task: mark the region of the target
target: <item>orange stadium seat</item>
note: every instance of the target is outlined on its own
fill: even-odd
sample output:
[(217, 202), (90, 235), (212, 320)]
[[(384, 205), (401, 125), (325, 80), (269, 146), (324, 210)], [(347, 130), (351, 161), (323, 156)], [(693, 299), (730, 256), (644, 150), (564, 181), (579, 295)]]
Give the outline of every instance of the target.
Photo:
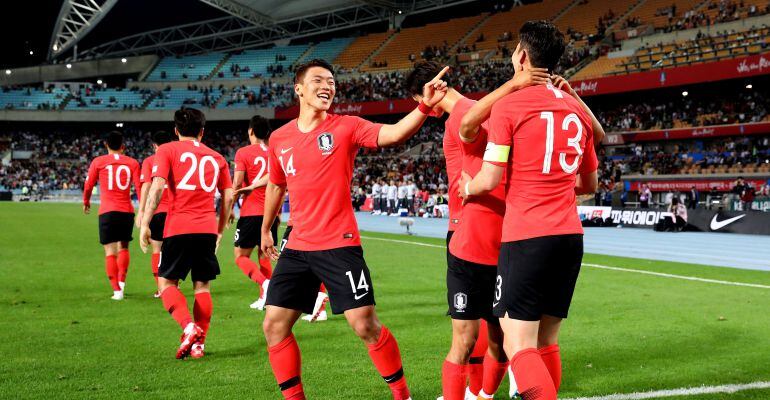
[(603, 17), (611, 10), (615, 16), (608, 25), (614, 22), (621, 16), (627, 13), (630, 8), (639, 1), (637, 0), (615, 0), (610, 2), (602, 0), (586, 0), (585, 2), (576, 4), (554, 21), (564, 32), (569, 28), (587, 35), (596, 33), (599, 18)]
[(675, 5), (676, 9), (675, 17), (681, 16), (688, 11), (700, 6), (704, 0), (647, 0), (629, 15), (629, 18), (639, 18), (643, 24), (650, 23), (656, 28), (664, 28), (669, 22), (669, 18), (667, 14), (655, 16), (659, 11)]
[(621, 71), (625, 71), (624, 67), (620, 66), (630, 60), (630, 57), (613, 58), (611, 59), (606, 56), (601, 56), (580, 70), (570, 78), (573, 80), (580, 80), (597, 77), (609, 74), (613, 72)]
[(395, 32), (389, 31), (387, 32), (370, 34), (356, 38), (343, 52), (336, 57), (333, 63), (348, 69), (357, 67), (359, 65), (375, 50)]

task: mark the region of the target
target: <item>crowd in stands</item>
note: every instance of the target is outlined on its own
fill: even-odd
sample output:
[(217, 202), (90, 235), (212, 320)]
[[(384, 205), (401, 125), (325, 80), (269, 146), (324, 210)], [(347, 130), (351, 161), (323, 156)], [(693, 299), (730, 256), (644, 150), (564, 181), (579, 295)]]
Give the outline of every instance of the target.
[(680, 16), (676, 16), (676, 4), (659, 10), (659, 15), (665, 15), (669, 16), (668, 23), (662, 31), (669, 32), (710, 26), (716, 24), (733, 21), (749, 17), (754, 17), (764, 15), (770, 13), (770, 3), (763, 7), (759, 7), (754, 4), (746, 4), (742, 1), (722, 0), (709, 1), (704, 10), (689, 9)]

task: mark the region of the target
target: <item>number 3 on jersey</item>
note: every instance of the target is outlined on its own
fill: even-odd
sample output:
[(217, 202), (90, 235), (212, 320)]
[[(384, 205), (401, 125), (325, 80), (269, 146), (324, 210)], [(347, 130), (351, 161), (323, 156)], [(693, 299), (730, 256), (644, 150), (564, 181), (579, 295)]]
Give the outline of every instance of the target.
[(289, 174), (294, 175), (296, 175), (296, 170), (293, 165), (293, 154), (291, 154), (288, 159), (288, 160), (285, 164), (284, 161), (283, 155), (282, 155), (278, 157), (282, 168), (284, 172), (284, 174), (289, 175)]

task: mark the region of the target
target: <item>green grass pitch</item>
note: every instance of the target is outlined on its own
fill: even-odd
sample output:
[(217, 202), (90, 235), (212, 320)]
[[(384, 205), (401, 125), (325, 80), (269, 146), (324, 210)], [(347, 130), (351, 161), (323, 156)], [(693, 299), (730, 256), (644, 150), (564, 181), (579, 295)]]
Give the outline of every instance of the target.
[[(103, 253), (98, 241), (96, 207), (90, 216), (84, 216), (78, 205), (0, 203), (0, 398), (179, 399), (231, 398), (276, 399), (281, 398), (269, 367), (261, 327), (263, 313), (248, 308), (259, 291), (234, 265), (231, 247), (232, 231), (227, 233), (218, 254), (223, 273), (213, 284), (214, 313), (204, 360), (174, 360), (180, 329), (155, 298), (148, 255), (140, 253), (135, 230), (125, 301), (113, 302), (103, 266)], [(560, 396), (573, 397), (770, 380), (770, 290), (712, 284), (585, 267), (581, 273), (569, 320), (564, 325), (561, 341), (565, 377)], [(372, 273), (380, 319), (392, 330), (400, 345), (407, 377), (415, 400), (433, 400), (440, 394), (440, 367), (450, 342), (450, 323), (445, 315), (445, 250), (364, 238), (365, 255)], [(365, 349), (339, 315), (314, 325), (300, 320), (295, 330), (303, 355), (303, 382), (310, 399), (388, 399), (389, 391), (372, 366)], [(587, 254), (585, 262), (748, 283), (769, 284), (768, 273)], [(770, 399), (770, 390), (752, 390), (730, 395), (688, 396), (680, 399)], [(365, 233), (363, 235), (443, 245), (443, 240)], [(505, 399), (507, 379), (497, 396)], [(183, 292), (191, 294), (190, 282), (183, 283)]]

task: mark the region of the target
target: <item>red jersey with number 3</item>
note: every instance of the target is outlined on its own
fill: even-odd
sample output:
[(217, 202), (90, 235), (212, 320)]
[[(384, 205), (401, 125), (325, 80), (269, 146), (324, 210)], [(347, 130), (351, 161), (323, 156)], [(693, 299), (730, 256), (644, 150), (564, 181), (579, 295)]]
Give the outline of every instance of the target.
[(503, 228), (502, 241), (507, 242), (545, 236), (584, 233), (577, 213), (575, 192), (576, 175), (596, 171), (598, 163), (594, 147), (591, 120), (578, 101), (566, 93), (549, 85), (543, 86), (539, 85), (529, 87), (507, 95), (493, 106), (489, 121), (490, 132), (484, 160), (507, 168), (506, 209)]
[[(141, 168), (140, 183), (142, 184), (147, 183), (151, 184), (152, 180), (152, 170), (153, 168), (155, 155), (152, 155), (143, 160)], [(167, 184), (162, 193), (161, 200), (159, 204), (154, 213), (154, 214), (163, 213), (167, 212), (168, 208), (168, 197)]]
[[(242, 147), (236, 152), (235, 159), (235, 172), (242, 171), (245, 173), (243, 186), (248, 186), (254, 183), (267, 174), (268, 147), (263, 144), (255, 144)], [(264, 214), (265, 191), (265, 185), (254, 190), (250, 193), (242, 198), (241, 209), (240, 216), (260, 216)]]
[(120, 154), (107, 154), (95, 158), (90, 164), (87, 177), (84, 186), (83, 203), (89, 204), (93, 188), (98, 180), (100, 199), (99, 215), (115, 211), (120, 212), (133, 213), (134, 211), (130, 196), (130, 188), (132, 181), (137, 194), (140, 190), (140, 169), (138, 161), (130, 157)]
[(310, 132), (304, 133), (299, 130), (296, 118), (271, 134), (269, 153), (269, 179), (274, 185), (286, 185), (289, 192), (290, 214), (293, 227), (287, 247), (296, 250), (313, 251), (360, 245), (360, 237), (351, 202), (350, 186), (356, 153), (361, 147), (376, 148), (381, 125), (354, 116), (327, 114), (326, 119)]
[(184, 234), (218, 234), (218, 222), (215, 206), (215, 194), (217, 189), (221, 192), (232, 187), (228, 164), (223, 156), (198, 141), (190, 140), (181, 140), (160, 145), (155, 155), (152, 177), (160, 177), (166, 179), (169, 197), (169, 206), (165, 224), (164, 238)]
[[(462, 219), (451, 240), (449, 248), (451, 254), (463, 260), (496, 267), (501, 243), (501, 236), (505, 206), (505, 191), (503, 183), (486, 195), (472, 197), (462, 208)], [(476, 101), (468, 99), (461, 99), (456, 104), (447, 122), (448, 127), (451, 119), (457, 128), (446, 131), (460, 143), (462, 170), (472, 177), (479, 173), (481, 168), (488, 137), (488, 123), (484, 122), (479, 128), (478, 134), (474, 141), (469, 143), (464, 142), (459, 134), (459, 123)]]
[[(455, 231), (460, 223), (462, 215), (462, 200), (459, 196), (459, 181), (461, 176), (462, 162), (462, 152), (460, 146), (461, 141), (458, 134), (462, 116), (457, 117), (455, 114), (456, 107), (445, 122), (445, 131), (443, 139), (443, 148), (446, 164), (447, 176), (449, 181), (448, 192), (449, 221), (448, 230)], [(454, 134), (449, 133), (454, 131)]]

